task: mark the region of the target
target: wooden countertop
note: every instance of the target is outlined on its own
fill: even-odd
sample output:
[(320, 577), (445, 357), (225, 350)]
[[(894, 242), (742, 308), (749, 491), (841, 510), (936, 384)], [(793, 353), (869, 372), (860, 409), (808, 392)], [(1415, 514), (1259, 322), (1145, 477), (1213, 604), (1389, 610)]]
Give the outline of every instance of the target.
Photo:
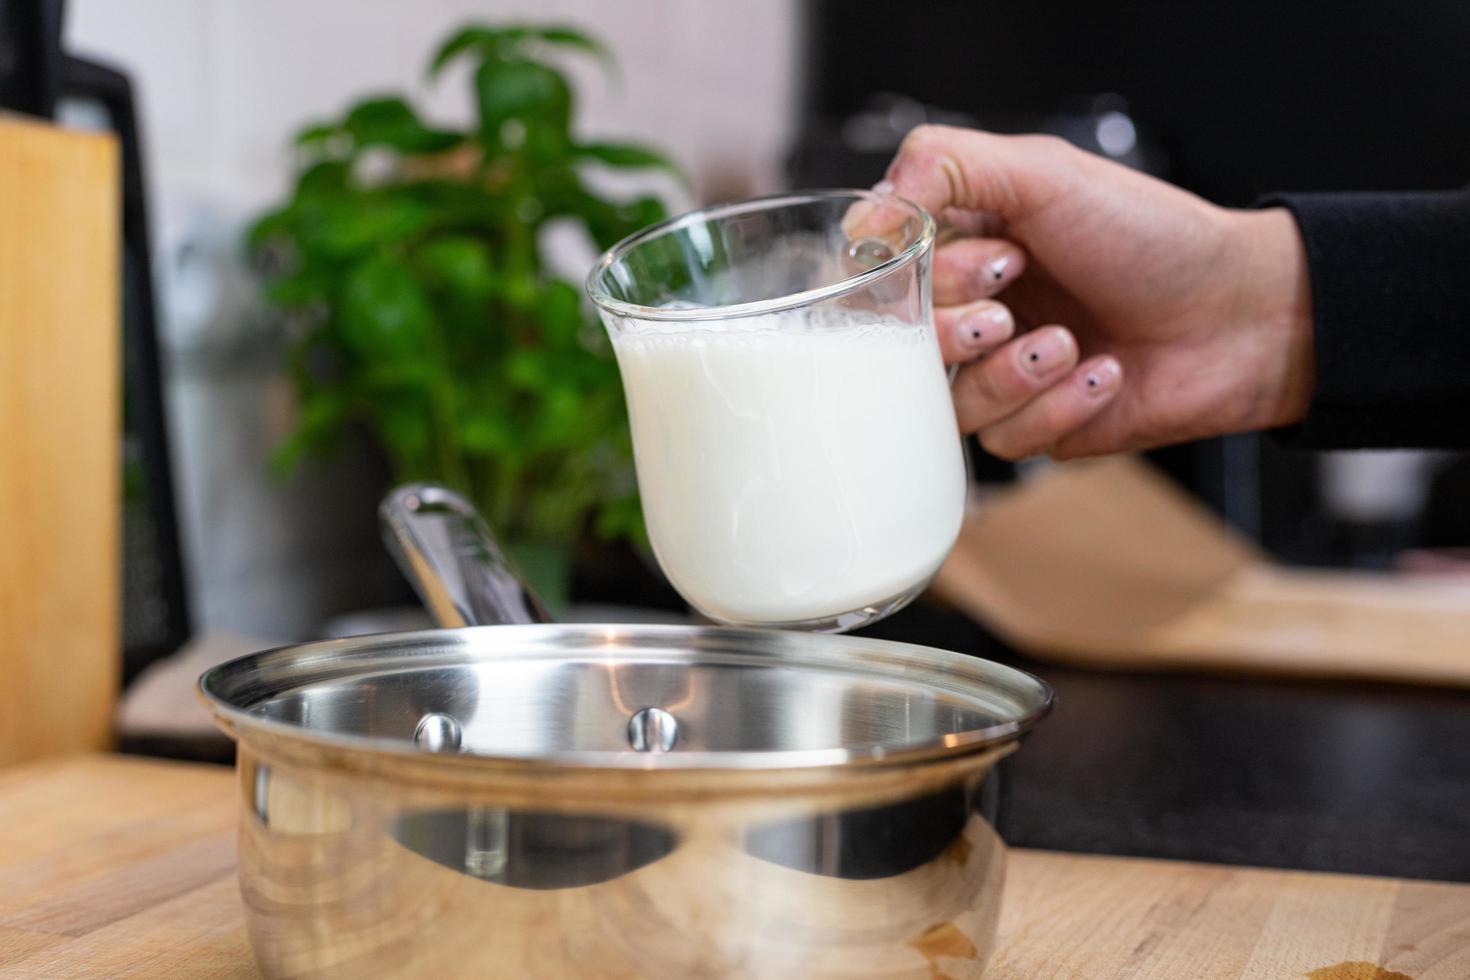
[[(1054, 978), (1310, 978), (1314, 980), (1463, 980), (1470, 975), (1470, 886), (1013, 850), (998, 949), (987, 976), (995, 980)], [(249, 951), (234, 874), (235, 792), (232, 773), (221, 768), (106, 756), (83, 756), (0, 771), (0, 975), (7, 978), (132, 977), (244, 978), (257, 976)]]

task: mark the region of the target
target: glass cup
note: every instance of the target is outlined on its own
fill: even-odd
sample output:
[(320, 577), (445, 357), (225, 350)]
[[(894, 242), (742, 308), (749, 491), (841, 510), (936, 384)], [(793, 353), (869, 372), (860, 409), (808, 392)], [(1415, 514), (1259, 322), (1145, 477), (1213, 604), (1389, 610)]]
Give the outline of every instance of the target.
[(644, 517), (657, 560), (674, 587), (694, 608), (724, 623), (828, 631), (849, 630), (889, 615), (921, 593), (954, 544), (962, 518), (966, 489), (963, 454), (932, 315), (929, 275), (936, 224), (922, 208), (892, 195), (846, 190), (787, 194), (698, 210), (647, 228), (607, 251), (586, 282), (613, 343), (626, 394)]

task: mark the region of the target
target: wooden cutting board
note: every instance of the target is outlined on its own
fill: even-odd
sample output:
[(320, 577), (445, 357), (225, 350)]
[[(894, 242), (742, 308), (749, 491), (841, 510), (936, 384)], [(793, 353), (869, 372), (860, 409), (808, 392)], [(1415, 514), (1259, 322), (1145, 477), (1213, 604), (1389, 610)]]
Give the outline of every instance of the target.
[(939, 595), (1035, 657), (1110, 669), (1168, 668), (1377, 679), (1470, 686), (1470, 581), (1439, 577), (1293, 569), (1275, 563), (1143, 463), (1128, 457), (1059, 465), (976, 507), (967, 519), (955, 549), (934, 583)]
[[(995, 980), (1060, 980), (1220, 978), (1346, 980), (1463, 980), (1470, 975), (1470, 886), (1012, 850), (998, 951), (986, 976)], [(103, 756), (85, 756), (0, 771), (0, 976), (22, 980), (65, 977), (254, 978), (234, 872), (235, 791), (232, 773), (221, 768)], [(940, 954), (915, 975), (940, 978), (963, 963)]]
[(107, 746), (120, 666), (119, 591), (120, 440), (119, 179), (116, 144), (112, 136), (68, 131), (15, 116), (0, 115), (0, 765), (41, 755)]

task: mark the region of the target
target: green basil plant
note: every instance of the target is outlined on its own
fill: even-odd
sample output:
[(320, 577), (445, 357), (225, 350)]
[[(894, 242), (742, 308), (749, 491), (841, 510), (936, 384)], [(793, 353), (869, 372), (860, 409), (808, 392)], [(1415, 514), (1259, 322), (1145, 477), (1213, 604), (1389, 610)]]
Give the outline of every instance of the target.
[(552, 58), (588, 54), (611, 66), (607, 49), (583, 33), (560, 27), (468, 26), (449, 36), (428, 65), (431, 80), (452, 62), (468, 61), (476, 114), (469, 128), (444, 128), (426, 123), (404, 97), (389, 95), (362, 100), (337, 119), (310, 126), (295, 136), (298, 166), (290, 199), (257, 220), (247, 236), (269, 303), (283, 311), (289, 328), (288, 369), (300, 403), (295, 428), (278, 450), (276, 466), (288, 473), (302, 457), (329, 450), (349, 427), (364, 426), (383, 445), (398, 481), (431, 480), (457, 488), (473, 501), (542, 587), (557, 592), (570, 547), (586, 532), (640, 541), (642, 533), (622, 391), (606, 341), (582, 298), (580, 285), (549, 272), (539, 238), (547, 222), (569, 219), (583, 227), (600, 249), (667, 214), (656, 195), (616, 199), (594, 191), (584, 179), (588, 167), (677, 170), (664, 156), (640, 144), (581, 141), (573, 134), (574, 92)]

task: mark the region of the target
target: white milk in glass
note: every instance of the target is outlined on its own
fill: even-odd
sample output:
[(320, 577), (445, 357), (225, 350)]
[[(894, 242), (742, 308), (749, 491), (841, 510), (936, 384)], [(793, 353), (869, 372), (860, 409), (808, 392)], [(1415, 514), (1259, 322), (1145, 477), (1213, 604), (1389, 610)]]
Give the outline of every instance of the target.
[(949, 388), (932, 324), (915, 325), (859, 313), (805, 310), (713, 323), (650, 323), (617, 333), (614, 346), (627, 396), (644, 514), (659, 564), (685, 599), (712, 617), (730, 622), (789, 623), (839, 615), (896, 597), (930, 578), (956, 540), (965, 502), (964, 464)]

